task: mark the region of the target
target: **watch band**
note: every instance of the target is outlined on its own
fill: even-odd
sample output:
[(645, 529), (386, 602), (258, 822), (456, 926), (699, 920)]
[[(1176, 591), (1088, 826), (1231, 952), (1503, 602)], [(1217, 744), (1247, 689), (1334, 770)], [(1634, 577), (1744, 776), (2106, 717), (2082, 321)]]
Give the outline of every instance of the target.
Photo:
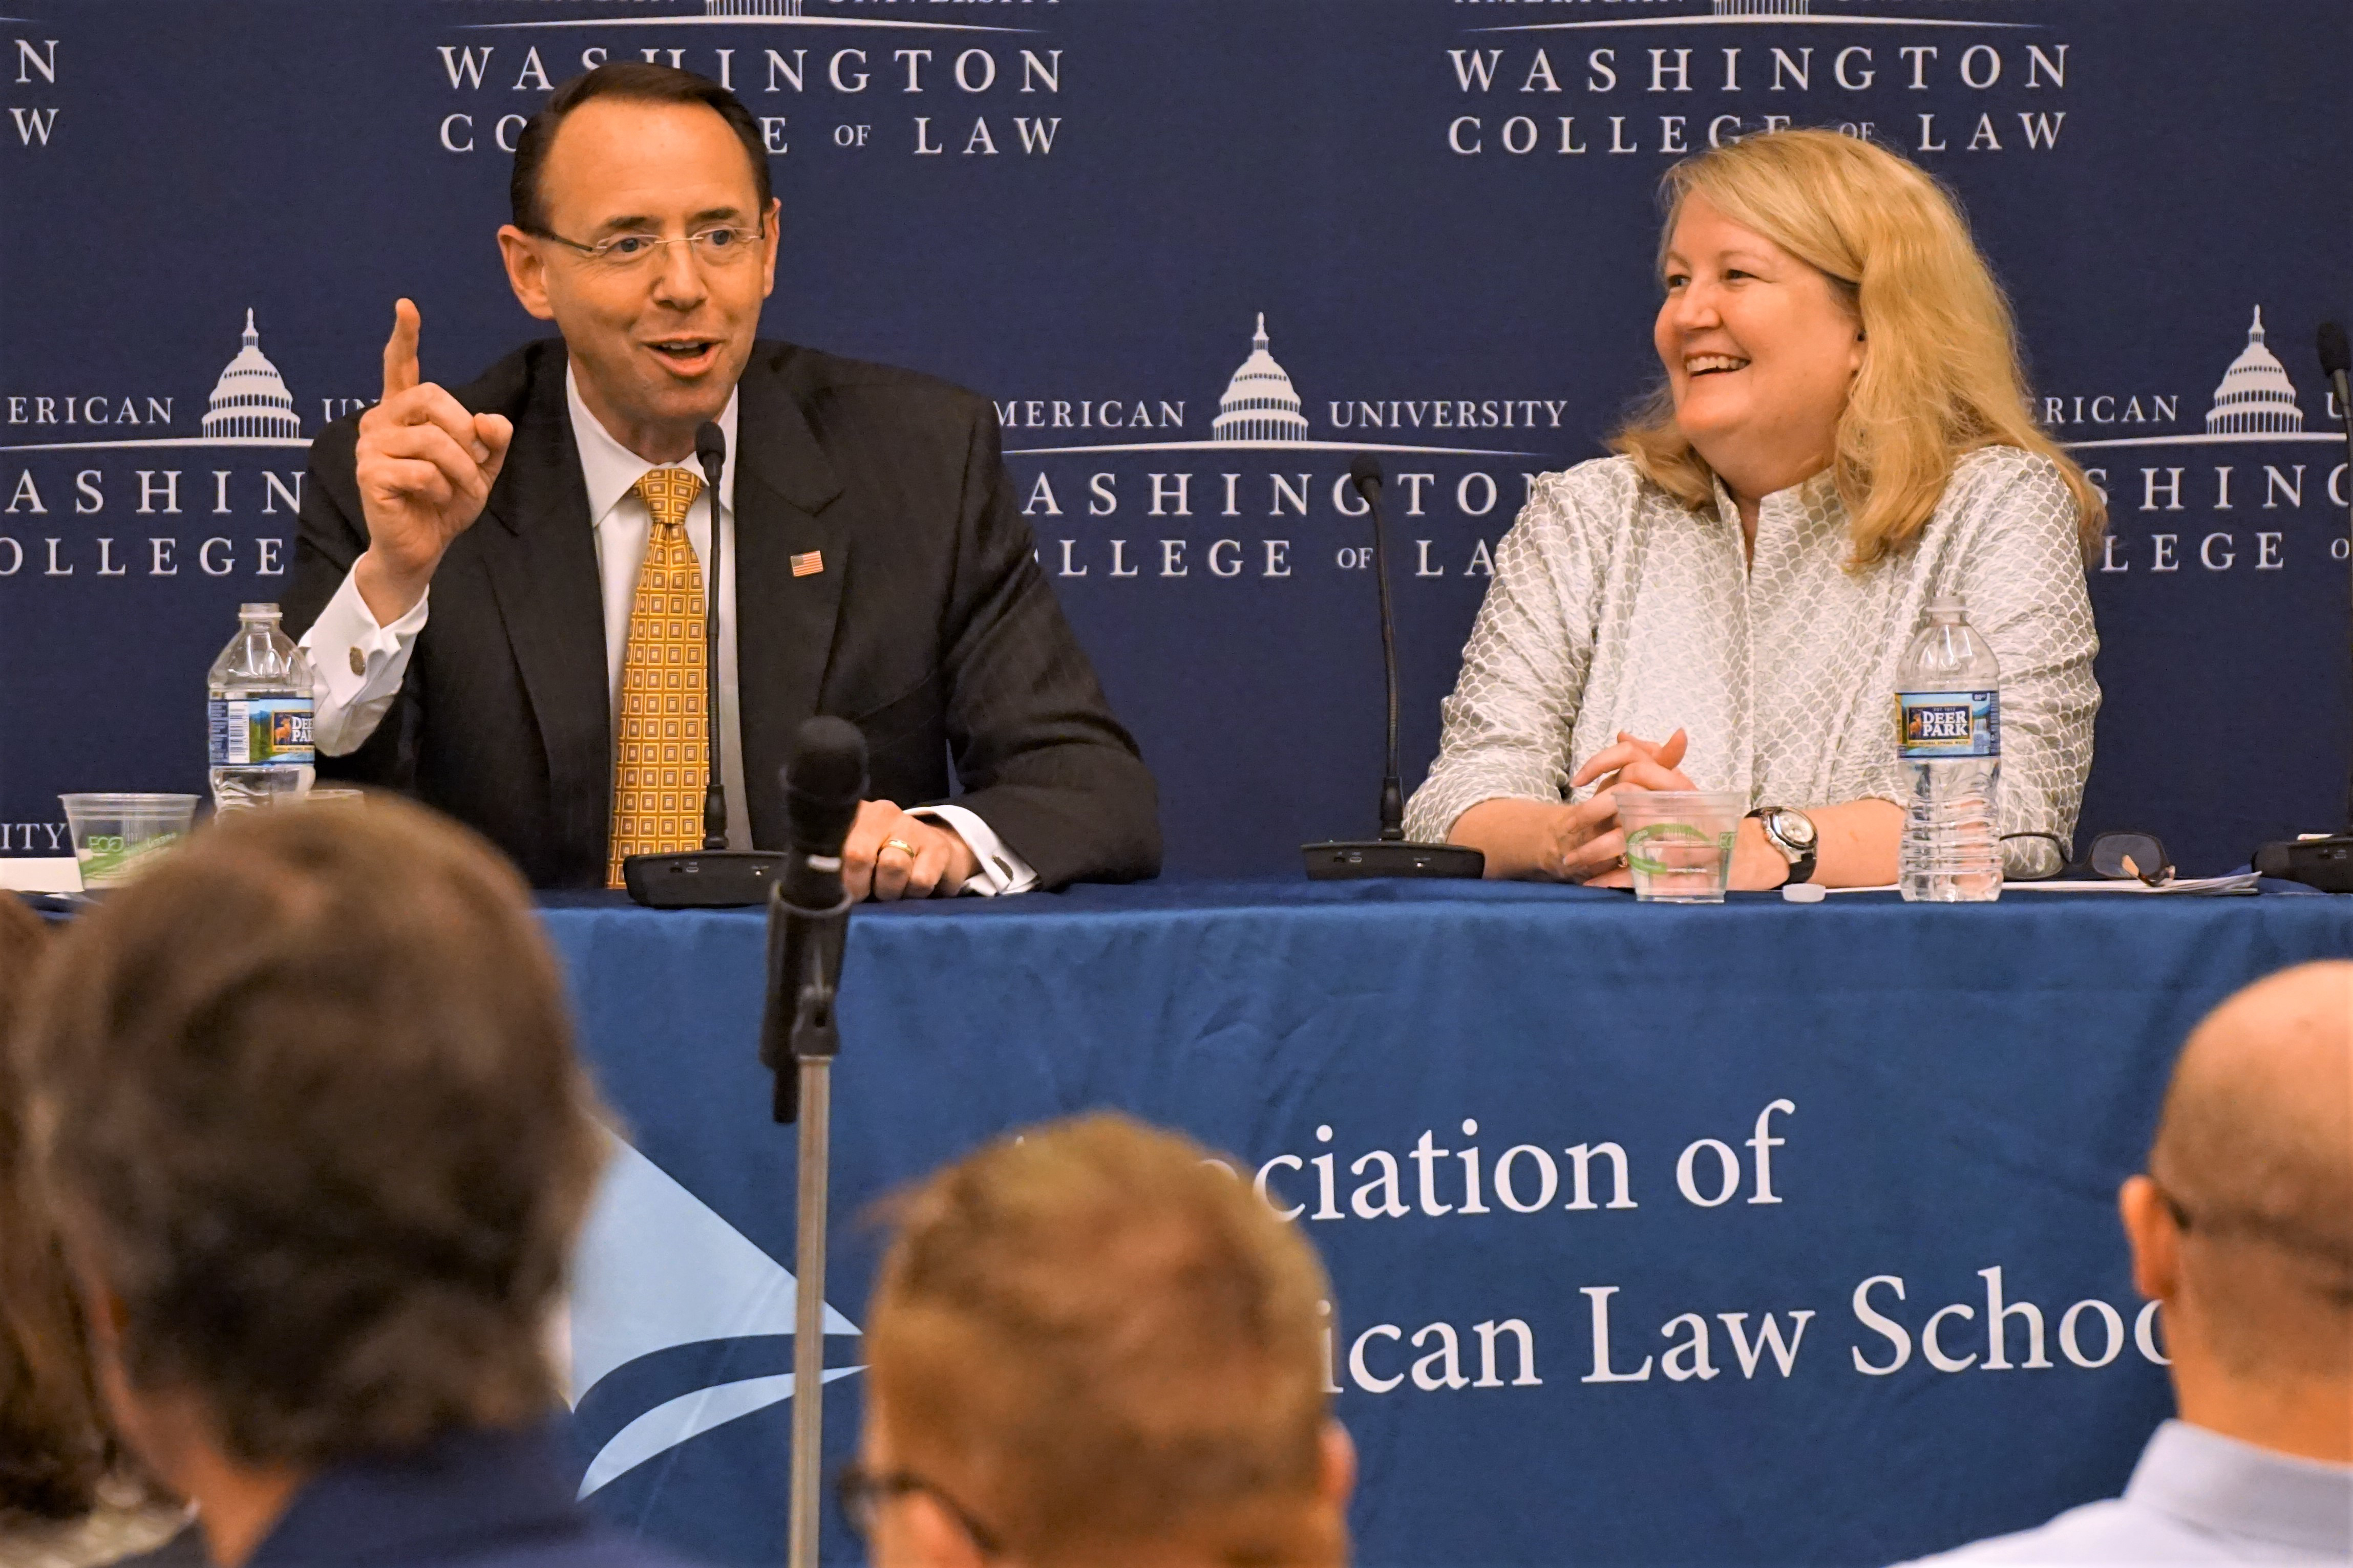
[(1800, 847), (1791, 844), (1774, 831), (1773, 818), (1777, 813), (1788, 808), (1762, 807), (1747, 814), (1759, 821), (1760, 828), (1768, 842), (1788, 862), (1788, 869), (1784, 887), (1810, 881), (1818, 863), (1818, 844)]

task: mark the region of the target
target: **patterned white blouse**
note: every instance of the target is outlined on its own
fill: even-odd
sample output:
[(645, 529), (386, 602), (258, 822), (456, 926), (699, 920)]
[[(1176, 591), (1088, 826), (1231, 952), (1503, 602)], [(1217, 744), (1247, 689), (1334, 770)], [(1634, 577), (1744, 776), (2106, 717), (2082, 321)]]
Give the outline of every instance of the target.
[[(1629, 458), (1600, 458), (1540, 479), (1496, 554), (1496, 572), (1465, 649), (1457, 689), (1444, 702), (1440, 754), (1408, 807), (1409, 837), (1440, 841), (1463, 810), (1489, 798), (1584, 799), (1567, 781), (1621, 730), (1657, 742), (1682, 727), (1690, 737), (1683, 770), (1699, 787), (1739, 789), (1754, 805), (1818, 806), (1872, 796), (1903, 802), (1893, 706), (1895, 669), (1933, 598), (1957, 595), (2000, 661), (2002, 708), (2001, 831), (2071, 835), (2088, 772), (2099, 692), (2091, 669), (2097, 647), (2072, 496), (2051, 460), (2007, 447), (1965, 455), (1930, 521), (1908, 548), (1859, 573), (1849, 573), (1849, 516), (1828, 472), (1762, 500), (1752, 569), (1746, 564), (1737, 511), (1719, 483), (1715, 509), (1694, 512), (1641, 477)], [(2047, 869), (2050, 852), (2031, 840), (2008, 846), (2012, 870)]]

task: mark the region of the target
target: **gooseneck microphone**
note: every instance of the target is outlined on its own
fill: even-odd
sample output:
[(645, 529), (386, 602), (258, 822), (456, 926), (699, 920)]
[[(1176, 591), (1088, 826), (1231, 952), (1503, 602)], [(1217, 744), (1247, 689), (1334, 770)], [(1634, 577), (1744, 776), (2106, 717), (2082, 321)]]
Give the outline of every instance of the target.
[(795, 1376), (787, 1531), (787, 1568), (817, 1568), (822, 1455), (830, 1121), (830, 1068), (839, 1047), (836, 1002), (851, 903), (842, 878), (842, 848), (867, 788), (867, 750), (860, 732), (838, 718), (818, 717), (801, 725), (783, 776), (790, 844), (786, 869), (770, 894), (766, 992), (761, 1031), (760, 1060), (774, 1073), (773, 1114), (779, 1123), (797, 1121)]
[(1408, 841), (1403, 832), (1404, 803), (1398, 756), (1399, 688), (1393, 609), (1387, 563), (1385, 518), (1379, 502), (1384, 479), (1380, 463), (1371, 453), (1359, 453), (1350, 464), (1349, 479), (1371, 514), (1386, 697), (1385, 765), (1379, 801), (1379, 837), (1372, 841), (1329, 841), (1301, 846), (1305, 872), (1313, 879), (1348, 879), (1384, 877), (1476, 879), (1483, 875), (1484, 857), (1482, 851), (1460, 846), (1419, 844)]
[[(2348, 387), (2348, 374), (2353, 373), (2353, 345), (2348, 345), (2348, 334), (2342, 323), (2326, 321), (2318, 327), (2316, 346), (2322, 371), (2346, 429), (2348, 458), (2348, 514), (2353, 516), (2353, 387)], [(2353, 833), (2353, 768), (2348, 768), (2347, 807), (2347, 830)], [(2353, 532), (2348, 532), (2348, 561), (2353, 563)]]
[(717, 423), (706, 421), (698, 427), (695, 439), (696, 457), (704, 475), (710, 525), (710, 567), (705, 575), (706, 636), (706, 753), (708, 764), (703, 806), (704, 850), (718, 851), (726, 849), (726, 807), (721, 745), (720, 598), (723, 549), (720, 508), (721, 477), (726, 456), (725, 437)]
[[(2260, 845), (2253, 857), (2253, 868), (2263, 875), (2289, 879), (2329, 892), (2353, 892), (2353, 770), (2348, 771), (2345, 830), (2331, 834), (2316, 834)], [(2326, 321), (2318, 328), (2316, 347), (2321, 368), (2339, 416), (2346, 423), (2348, 462), (2348, 491), (2353, 491), (2353, 388), (2348, 388), (2348, 374), (2353, 372), (2353, 350), (2342, 323)], [(2348, 542), (2348, 556), (2353, 556), (2353, 542)], [(2353, 507), (2353, 494), (2348, 494), (2348, 505)]]
[(1374, 549), (1386, 686), (1386, 735), (1385, 771), (1380, 799), (1380, 839), (1402, 842), (1404, 805), (1398, 758), (1398, 720), (1399, 700), (1393, 611), (1386, 554), (1386, 529), (1378, 503), (1384, 478), (1379, 461), (1370, 454), (1358, 454), (1351, 462), (1349, 476), (1352, 484), (1366, 503), (1374, 520)]
[(710, 544), (705, 572), (706, 749), (708, 766), (702, 808), (702, 847), (696, 851), (631, 856), (623, 860), (624, 884), (634, 901), (654, 908), (728, 908), (760, 904), (785, 868), (785, 856), (772, 852), (727, 849), (727, 803), (721, 716), (720, 639), (723, 546), (720, 496), (726, 449), (725, 436), (716, 423), (705, 421), (696, 431), (695, 455), (703, 474), (710, 515)]
[[(2349, 345), (2347, 331), (2342, 324), (2335, 321), (2326, 321), (2320, 324), (2317, 333), (2317, 350), (2324, 375), (2337, 398), (2340, 416), (2348, 409), (2348, 374), (2353, 374), (2353, 345)], [(2348, 436), (2348, 441), (2353, 443), (2353, 436)]]

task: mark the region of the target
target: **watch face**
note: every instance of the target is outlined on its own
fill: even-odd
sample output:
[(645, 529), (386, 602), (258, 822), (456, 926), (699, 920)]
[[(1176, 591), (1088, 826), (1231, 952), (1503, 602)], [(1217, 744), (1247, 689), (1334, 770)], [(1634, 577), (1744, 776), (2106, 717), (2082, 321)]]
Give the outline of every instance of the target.
[(1816, 828), (1810, 818), (1799, 812), (1786, 808), (1773, 813), (1769, 823), (1774, 834), (1788, 845), (1802, 852), (1814, 847), (1817, 836)]

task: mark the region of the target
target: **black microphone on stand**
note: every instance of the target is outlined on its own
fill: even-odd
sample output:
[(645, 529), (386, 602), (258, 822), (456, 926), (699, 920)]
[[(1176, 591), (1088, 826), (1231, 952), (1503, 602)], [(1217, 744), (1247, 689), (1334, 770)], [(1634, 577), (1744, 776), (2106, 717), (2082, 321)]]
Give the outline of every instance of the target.
[(837, 1042), (833, 1006), (850, 904), (842, 878), (841, 852), (867, 788), (867, 749), (858, 729), (838, 718), (816, 717), (802, 724), (784, 773), (790, 848), (782, 857), (786, 869), (770, 892), (766, 984), (759, 1059), (775, 1076), (773, 1111), (777, 1123), (793, 1122), (798, 1112), (798, 1066), (804, 1059), (832, 1057)]
[(825, 1290), (829, 1198), (831, 1066), (839, 1048), (837, 995), (851, 902), (843, 881), (841, 853), (867, 789), (867, 748), (859, 730), (839, 719), (818, 716), (800, 726), (784, 776), (791, 846), (786, 873), (770, 893), (766, 992), (761, 1032), (760, 1059), (774, 1074), (772, 1113), (778, 1123), (797, 1121), (795, 1347), (787, 1546), (788, 1568), (816, 1568), (820, 1512), (825, 1348)]
[[(2253, 858), (2253, 868), (2263, 875), (2292, 880), (2328, 892), (2353, 892), (2353, 774), (2348, 775), (2345, 830), (2333, 834), (2316, 834), (2259, 846)], [(2348, 388), (2348, 374), (2353, 373), (2353, 350), (2343, 324), (2327, 321), (2317, 329), (2317, 353), (2337, 411), (2346, 423), (2348, 456), (2348, 492), (2353, 492), (2353, 388)], [(2348, 533), (2348, 556), (2353, 556), (2353, 533)]]
[(726, 455), (725, 437), (717, 423), (705, 421), (696, 431), (696, 456), (703, 472), (710, 515), (710, 559), (705, 572), (706, 732), (707, 775), (702, 806), (703, 843), (701, 851), (630, 856), (623, 859), (624, 883), (630, 897), (639, 904), (659, 908), (721, 908), (755, 905), (764, 900), (785, 868), (785, 857), (772, 852), (727, 850), (727, 812), (722, 739), (719, 645), (723, 543), (720, 506), (721, 479)]
[(1483, 875), (1484, 853), (1466, 847), (1408, 842), (1403, 832), (1404, 798), (1399, 773), (1398, 730), (1399, 700), (1394, 619), (1386, 557), (1386, 528), (1379, 498), (1384, 478), (1378, 460), (1369, 453), (1360, 453), (1351, 463), (1349, 478), (1372, 516), (1387, 704), (1385, 767), (1379, 806), (1380, 836), (1376, 841), (1329, 841), (1301, 846), (1305, 872), (1312, 879), (1350, 879), (1387, 877), (1474, 879)]
[(704, 850), (726, 850), (726, 809), (720, 734), (720, 626), (719, 600), (723, 547), (720, 510), (721, 477), (726, 455), (724, 434), (715, 422), (705, 421), (697, 428), (696, 457), (704, 475), (710, 521), (710, 569), (706, 575), (706, 754), (709, 761), (703, 803)]

